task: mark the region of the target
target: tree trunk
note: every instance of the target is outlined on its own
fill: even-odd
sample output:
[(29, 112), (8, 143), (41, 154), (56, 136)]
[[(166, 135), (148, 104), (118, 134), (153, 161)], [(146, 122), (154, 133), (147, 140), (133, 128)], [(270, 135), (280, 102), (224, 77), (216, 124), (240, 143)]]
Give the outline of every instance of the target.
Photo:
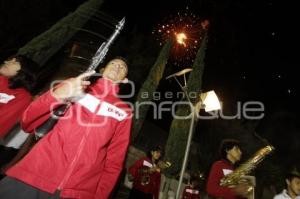
[[(172, 122), (165, 150), (165, 159), (172, 163), (172, 167), (167, 170), (167, 175), (172, 176), (176, 175), (180, 171), (185, 151), (190, 124), (190, 119), (174, 119)], [(204, 36), (200, 47), (197, 53), (193, 66), (193, 71), (190, 73), (189, 78), (187, 83), (188, 93), (195, 92), (200, 94), (202, 83), (202, 77), (204, 69), (204, 62), (206, 46), (207, 41), (205, 36)], [(190, 107), (186, 105), (182, 105), (177, 108), (176, 115), (179, 116), (186, 116), (190, 114)], [(194, 105), (199, 99), (198, 95), (197, 98), (192, 98), (191, 101)]]

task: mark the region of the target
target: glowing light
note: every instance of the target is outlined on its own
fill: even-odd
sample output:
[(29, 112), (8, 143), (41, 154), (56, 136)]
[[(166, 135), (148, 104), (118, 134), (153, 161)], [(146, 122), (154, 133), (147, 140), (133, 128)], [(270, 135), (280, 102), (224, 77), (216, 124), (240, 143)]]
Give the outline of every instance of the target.
[(167, 17), (160, 23), (156, 26), (152, 32), (155, 36), (161, 46), (169, 39), (173, 37), (176, 43), (174, 43), (170, 53), (169, 61), (178, 66), (184, 65), (188, 65), (192, 64), (192, 60), (194, 60), (196, 54), (201, 44), (202, 38), (209, 25), (209, 20), (202, 20), (186, 8), (184, 11), (178, 12), (174, 15), (171, 15)]
[(183, 33), (174, 34), (176, 35), (176, 38), (177, 42), (185, 47), (186, 47), (186, 45), (185, 41), (187, 38), (187, 36)]
[(205, 111), (208, 112), (216, 110), (220, 110), (221, 109), (221, 105), (219, 100), (215, 92), (213, 90), (205, 93), (200, 94), (200, 97), (205, 108)]

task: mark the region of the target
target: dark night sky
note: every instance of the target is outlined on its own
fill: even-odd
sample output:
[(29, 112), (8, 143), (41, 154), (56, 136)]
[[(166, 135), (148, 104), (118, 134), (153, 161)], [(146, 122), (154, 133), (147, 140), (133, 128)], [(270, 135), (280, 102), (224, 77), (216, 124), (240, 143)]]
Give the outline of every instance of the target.
[[(188, 1), (181, 1), (177, 3), (173, 1), (109, 1), (105, 8), (110, 13), (114, 16), (121, 16), (126, 15), (130, 25), (134, 24), (138, 26), (139, 30), (146, 33), (151, 32), (154, 26), (167, 16), (181, 10), (188, 6), (191, 11), (199, 16), (210, 20), (210, 30), (204, 81), (204, 86), (214, 88), (226, 98), (235, 96), (239, 100), (263, 100), (270, 109), (277, 107), (289, 107), (292, 103), (296, 102), (299, 95), (299, 88), (297, 81), (296, 69), (299, 64), (297, 57), (297, 50), (296, 42), (298, 38), (297, 34), (294, 29), (297, 23), (296, 8), (291, 3), (285, 2), (276, 2), (272, 0), (256, 1)], [(221, 92), (224, 88), (227, 94)]]

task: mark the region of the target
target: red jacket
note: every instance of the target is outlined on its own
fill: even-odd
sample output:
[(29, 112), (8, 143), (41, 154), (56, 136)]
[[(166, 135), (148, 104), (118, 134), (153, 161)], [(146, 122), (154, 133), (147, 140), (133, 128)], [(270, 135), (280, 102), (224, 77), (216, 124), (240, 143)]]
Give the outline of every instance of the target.
[(151, 168), (153, 165), (150, 159), (151, 158), (145, 157), (141, 159), (136, 161), (133, 166), (130, 167), (128, 171), (133, 176), (134, 180), (133, 184), (133, 188), (137, 189), (145, 193), (152, 193), (155, 199), (158, 199), (159, 195), (160, 186), (161, 178), (161, 174), (160, 172), (156, 172), (149, 174), (150, 180), (149, 179), (149, 184), (144, 185), (140, 182), (142, 182), (142, 177), (146, 175), (142, 174), (141, 169), (146, 168)]
[(182, 194), (182, 199), (200, 199), (200, 191), (197, 189), (192, 188), (189, 184), (188, 186), (186, 186)]
[(220, 186), (220, 180), (227, 174), (228, 174), (233, 171), (233, 166), (229, 161), (223, 160), (221, 160), (216, 162), (212, 165), (207, 181), (207, 187), (206, 187), (208, 195), (213, 197), (227, 199), (237, 199), (241, 197), (236, 196), (231, 188)]
[[(61, 197), (68, 198), (99, 199), (104, 199), (108, 198), (118, 178), (122, 168), (130, 138), (131, 115), (131, 111), (125, 103), (115, 96), (119, 87), (107, 80), (100, 79), (92, 86), (84, 97), (72, 105), (65, 114), (65, 119), (60, 119), (51, 131), (34, 146), (30, 152), (19, 162), (15, 166), (8, 170), (7, 175), (20, 180), (37, 188), (50, 193), (54, 193), (56, 189), (61, 190)], [(49, 116), (50, 107), (59, 102), (48, 91), (32, 103), (24, 113), (22, 121), (23, 128), (27, 131), (31, 132)]]
[(31, 94), (23, 88), (11, 89), (9, 88), (8, 83), (8, 78), (4, 77), (5, 76), (0, 76), (0, 138), (5, 137), (5, 136), (20, 119), (23, 112), (27, 107), (30, 103), (32, 99)]

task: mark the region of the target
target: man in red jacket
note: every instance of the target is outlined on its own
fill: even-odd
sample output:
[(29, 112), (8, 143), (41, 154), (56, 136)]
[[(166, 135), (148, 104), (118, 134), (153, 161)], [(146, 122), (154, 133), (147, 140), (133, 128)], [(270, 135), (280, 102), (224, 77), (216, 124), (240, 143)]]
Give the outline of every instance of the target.
[(248, 186), (243, 184), (238, 185), (234, 188), (220, 186), (220, 180), (226, 175), (233, 172), (235, 163), (237, 163), (241, 158), (242, 152), (240, 148), (239, 141), (235, 140), (223, 140), (220, 147), (220, 151), (222, 159), (213, 163), (207, 181), (207, 185), (206, 189), (209, 196), (217, 198), (228, 199), (237, 199), (248, 194)]
[(49, 118), (52, 109), (73, 98), (73, 104), (67, 111), (62, 119), (61, 117), (52, 130), (35, 145), (28, 155), (5, 173), (9, 176), (0, 182), (0, 198), (29, 199), (35, 199), (59, 197), (59, 198), (108, 199), (122, 169), (124, 160), (129, 142), (130, 138), (131, 118), (131, 111), (126, 103), (120, 100), (117, 95), (119, 89), (118, 83), (125, 82), (128, 71), (126, 62), (120, 58), (115, 58), (108, 63), (103, 72), (103, 78), (99, 79), (92, 85), (85, 79), (89, 76), (93, 75), (93, 72), (86, 73), (74, 78), (68, 79), (44, 94), (31, 103), (23, 115), (22, 124), (23, 128), (28, 132), (34, 132), (36, 128)]
[(157, 199), (159, 198), (159, 194), (161, 178), (161, 171), (158, 165), (158, 161), (160, 160), (161, 156), (162, 149), (158, 146), (150, 150), (147, 157), (144, 157), (136, 161), (128, 170), (128, 171), (130, 175), (133, 180), (133, 187), (130, 192), (129, 199)]

